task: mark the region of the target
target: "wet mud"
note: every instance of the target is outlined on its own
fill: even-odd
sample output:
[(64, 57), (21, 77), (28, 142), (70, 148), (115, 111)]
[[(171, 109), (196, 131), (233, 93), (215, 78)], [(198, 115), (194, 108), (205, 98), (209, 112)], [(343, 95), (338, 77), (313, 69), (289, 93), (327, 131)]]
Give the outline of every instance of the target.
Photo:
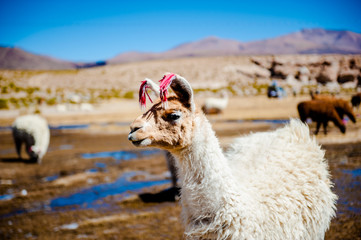
[[(57, 126), (51, 129), (51, 141), (48, 152), (41, 165), (27, 161), (25, 151), (23, 155), (24, 159), (17, 159), (10, 130), (5, 128), (0, 131), (0, 239), (184, 239), (184, 231), (180, 217), (181, 208), (176, 196), (177, 190), (172, 188), (164, 153), (156, 149), (137, 149), (130, 144), (125, 133), (94, 132), (80, 124), (81, 128)], [(330, 229), (326, 234), (326, 239), (361, 239), (361, 141), (356, 140), (351, 142), (328, 143), (326, 140), (322, 145), (329, 163), (335, 191), (339, 197), (337, 208), (337, 216), (332, 221)], [(265, 131), (279, 127), (287, 121), (284, 120), (254, 122), (250, 121), (236, 121), (212, 122), (223, 146), (236, 135), (259, 131)], [(330, 137), (338, 135), (337, 131), (331, 132)], [(320, 141), (325, 140), (325, 136), (319, 136)]]

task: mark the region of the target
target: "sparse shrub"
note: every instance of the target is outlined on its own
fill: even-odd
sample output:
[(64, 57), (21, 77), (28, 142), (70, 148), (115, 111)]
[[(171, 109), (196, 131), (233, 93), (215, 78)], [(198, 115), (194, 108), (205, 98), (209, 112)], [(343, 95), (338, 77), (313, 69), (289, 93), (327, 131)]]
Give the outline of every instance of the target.
[(19, 92), (23, 89), (21, 88), (17, 86), (14, 88), (15, 92)]
[(3, 88), (2, 86), (1, 93), (4, 94), (9, 93), (8, 88), (9, 87), (5, 86)]
[(14, 98), (10, 98), (9, 101), (14, 107), (15, 105), (15, 108), (20, 108), (20, 104), (19, 99)]
[(195, 94), (198, 93), (208, 91), (209, 89), (198, 88), (194, 88), (193, 91)]
[(268, 85), (266, 84), (257, 84), (255, 83), (252, 85), (253, 87), (257, 92), (257, 94), (262, 94), (262, 92), (266, 91), (268, 89)]
[(97, 103), (97, 98), (96, 98), (92, 95), (89, 100), (88, 102), (91, 104), (93, 104)]
[(52, 97), (54, 98), (47, 99), (46, 102), (47, 105), (55, 105), (56, 103), (56, 99), (57, 101), (56, 97)]
[(6, 99), (2, 99), (1, 97), (0, 102), (0, 109), (8, 109), (9, 108), (8, 104), (8, 100)]
[(28, 107), (31, 101), (30, 99), (26, 98), (21, 98), (19, 99), (24, 107)]
[(30, 87), (26, 89), (26, 91), (28, 95), (32, 95), (34, 93), (35, 89), (31, 87)]
[(237, 93), (232, 86), (229, 85), (229, 86), (225, 88), (230, 92), (231, 92), (232, 95), (237, 95)]
[(111, 89), (113, 97), (118, 98), (120, 98), (121, 97), (120, 92), (121, 91), (113, 88)]
[(133, 91), (130, 91), (126, 92), (123, 96), (123, 98), (129, 99), (133, 99), (134, 98), (134, 94)]

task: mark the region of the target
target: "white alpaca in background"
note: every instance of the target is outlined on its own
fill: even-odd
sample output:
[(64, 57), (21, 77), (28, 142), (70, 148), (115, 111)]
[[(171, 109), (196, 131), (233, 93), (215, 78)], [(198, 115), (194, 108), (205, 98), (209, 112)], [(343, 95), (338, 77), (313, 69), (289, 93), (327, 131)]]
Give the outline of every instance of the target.
[(47, 150), (49, 144), (50, 138), (50, 134), (48, 125), (45, 119), (37, 115), (25, 115), (17, 118), (14, 122), (12, 126), (12, 131), (17, 153), (20, 159), (21, 157), (21, 147), (23, 143), (25, 143), (26, 151), (29, 156), (31, 160), (40, 163)]
[(222, 112), (227, 107), (228, 103), (228, 95), (226, 92), (222, 92), (222, 97), (220, 98), (209, 98), (205, 99), (204, 103), (202, 107), (202, 111), (206, 114), (218, 114)]
[[(188, 239), (323, 239), (332, 218), (335, 214), (335, 204), (337, 197), (331, 190), (332, 184), (324, 154), (314, 138), (310, 138), (308, 126), (297, 120), (291, 120), (290, 124), (273, 132), (257, 133), (236, 139), (227, 152), (223, 153), (216, 136), (204, 114), (196, 109), (192, 89), (186, 79), (174, 74), (167, 74), (162, 80), (160, 88), (162, 98), (145, 113), (137, 118), (132, 124), (128, 139), (137, 147), (158, 147), (169, 151), (176, 156), (179, 172), (181, 192), (182, 215), (186, 228), (185, 234)], [(168, 98), (168, 104), (161, 103), (167, 99), (167, 89), (169, 85), (176, 95)]]

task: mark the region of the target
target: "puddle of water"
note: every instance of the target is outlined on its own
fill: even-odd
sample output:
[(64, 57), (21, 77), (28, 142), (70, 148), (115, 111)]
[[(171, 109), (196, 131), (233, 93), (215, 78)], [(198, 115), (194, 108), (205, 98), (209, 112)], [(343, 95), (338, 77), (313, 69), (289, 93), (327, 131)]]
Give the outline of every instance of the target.
[(4, 154), (5, 155), (6, 154), (15, 153), (15, 149), (2, 149), (4, 150), (0, 150), (0, 155)]
[(98, 171), (98, 169), (92, 168), (93, 169), (89, 169), (85, 172), (92, 173), (97, 173)]
[(290, 120), (288, 119), (261, 119), (257, 120), (252, 120), (252, 122), (257, 123), (263, 123), (278, 124), (285, 124), (290, 122)]
[(71, 145), (65, 144), (67, 145), (62, 145), (58, 148), (61, 150), (68, 150), (73, 149), (73, 145)]
[(233, 123), (242, 123), (249, 122), (256, 123), (260, 123), (277, 124), (284, 124), (289, 123), (290, 120), (288, 119), (256, 119), (254, 120), (226, 120), (226, 122)]
[(76, 124), (74, 125), (63, 125), (53, 126), (49, 126), (50, 129), (55, 130), (68, 130), (81, 129), (85, 129), (89, 128), (89, 124)]
[[(66, 197), (60, 197), (53, 199), (49, 202), (38, 202), (30, 208), (18, 209), (9, 213), (0, 216), (0, 219), (4, 219), (12, 216), (31, 212), (42, 211), (50, 212), (60, 210), (57, 208), (68, 207), (71, 209), (79, 209), (77, 208), (86, 209), (93, 208), (114, 207), (101, 200), (106, 197), (117, 195), (117, 201), (131, 195), (131, 192), (136, 193), (140, 193), (143, 188), (160, 185), (169, 184), (170, 180), (166, 179), (141, 181), (130, 181), (131, 178), (140, 174), (146, 175), (149, 180), (156, 176), (149, 175), (145, 172), (126, 172), (114, 182), (110, 183), (101, 184), (87, 188)], [(16, 196), (13, 194), (0, 195), (0, 200), (10, 200)]]
[(356, 197), (360, 193), (361, 185), (360, 176), (361, 178), (361, 169), (356, 169), (348, 170), (342, 169), (344, 170), (339, 170), (342, 172), (342, 176), (335, 180), (336, 192), (339, 198), (337, 205), (337, 210), (338, 214), (343, 214), (349, 212), (360, 214), (361, 212), (361, 208), (359, 202)]
[(151, 155), (161, 153), (161, 150), (155, 149), (151, 149), (149, 150), (127, 151), (114, 151), (104, 152), (92, 153), (88, 153), (82, 154), (82, 157), (86, 159), (97, 158), (112, 158), (118, 161), (125, 160), (129, 160), (137, 158)]
[(344, 174), (345, 173), (351, 174), (353, 178), (360, 177), (361, 175), (361, 168), (359, 169), (347, 170), (343, 170)]
[(86, 172), (91, 173), (96, 173), (101, 171), (102, 172), (107, 172), (106, 167), (108, 166), (104, 163), (100, 162), (96, 162), (95, 165), (96, 168), (93, 168), (86, 170)]
[(58, 150), (70, 150), (74, 148), (74, 147), (73, 145), (65, 144), (63, 145), (58, 146), (60, 147), (50, 147), (48, 148), (48, 152), (52, 152)]
[(95, 166), (98, 168), (106, 168), (107, 166), (105, 163), (97, 162), (96, 161)]
[(14, 197), (14, 195), (12, 194), (6, 194), (4, 195), (0, 195), (0, 201), (4, 201), (13, 199)]
[(11, 126), (0, 126), (0, 131), (10, 131), (12, 129)]
[(66, 224), (61, 226), (60, 229), (70, 230), (74, 230), (78, 228), (79, 226), (79, 224), (77, 223), (73, 223), (69, 224)]
[(82, 154), (82, 157), (86, 159), (97, 158), (108, 158), (108, 157), (112, 158), (116, 160), (128, 160), (132, 159), (137, 158), (137, 154), (125, 151), (115, 151), (113, 152), (104, 152), (92, 153), (88, 153)]
[(99, 203), (98, 199), (99, 200), (108, 196), (123, 194), (129, 191), (139, 192), (142, 188), (148, 187), (170, 183), (170, 180), (167, 179), (150, 181), (129, 181), (129, 178), (136, 176), (140, 172), (128, 172), (122, 176), (112, 183), (101, 184), (87, 188), (79, 192), (66, 197), (61, 197), (53, 199), (50, 203), (50, 208), (54, 210), (57, 208), (62, 207), (71, 206), (83, 208), (94, 208), (100, 207), (106, 205), (103, 203)]
[(59, 175), (55, 174), (57, 175), (47, 176), (49, 177), (44, 177), (43, 180), (45, 182), (50, 182), (55, 180), (59, 178)]

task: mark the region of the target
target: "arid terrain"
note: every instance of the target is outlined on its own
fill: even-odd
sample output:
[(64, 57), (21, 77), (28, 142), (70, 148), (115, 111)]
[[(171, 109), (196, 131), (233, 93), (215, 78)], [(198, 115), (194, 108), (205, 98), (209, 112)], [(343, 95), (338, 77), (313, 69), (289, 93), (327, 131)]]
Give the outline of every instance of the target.
[[(181, 207), (178, 201), (143, 202), (139, 196), (145, 193), (158, 193), (171, 187), (170, 177), (163, 152), (155, 149), (138, 149), (131, 145), (127, 139), (130, 124), (141, 112), (136, 97), (130, 98), (105, 97), (100, 101), (95, 101), (91, 110), (80, 110), (75, 103), (65, 102), (70, 107), (65, 111), (57, 109), (56, 105), (48, 104), (37, 106), (29, 105), (16, 108), (11, 105), (8, 110), (0, 110), (0, 239), (184, 239), (180, 215)], [(356, 125), (348, 121), (346, 134), (342, 134), (331, 122), (329, 126), (329, 133), (325, 136), (322, 131), (315, 137), (325, 151), (333, 181), (335, 185), (333, 190), (339, 197), (337, 205), (337, 216), (332, 221), (330, 229), (326, 234), (326, 239), (361, 239), (361, 109), (355, 110), (357, 120)], [(206, 73), (193, 71), (196, 60), (181, 60), (179, 67), (176, 61), (167, 63), (161, 61), (126, 65), (114, 66), (77, 72), (40, 72), (2, 72), (3, 79), (1, 84), (10, 84), (10, 75), (17, 76), (13, 82), (17, 87), (29, 80), (27, 87), (39, 87), (39, 92), (44, 93), (43, 97), (49, 99), (62, 89), (67, 92), (73, 90), (81, 95), (95, 84), (97, 77), (103, 81), (99, 83), (99, 89), (110, 89), (106, 79), (116, 79), (117, 73), (126, 78), (121, 84), (129, 91), (136, 91), (140, 81), (146, 77), (156, 78), (159, 71), (167, 70), (161, 63), (192, 76), (200, 75), (202, 81), (194, 82), (198, 89), (203, 89), (207, 84), (207, 77), (222, 76), (216, 68)], [(253, 132), (273, 130), (282, 126), (291, 118), (298, 118), (296, 106), (299, 102), (311, 98), (308, 94), (291, 95), (278, 99), (268, 99), (263, 89), (256, 94), (230, 95), (229, 104), (223, 113), (209, 117), (223, 148), (236, 136)], [(13, 119), (20, 114), (27, 113), (36, 108), (48, 120), (51, 130), (51, 138), (48, 151), (41, 164), (30, 163), (22, 152), (23, 160), (17, 158), (10, 128)], [(209, 92), (201, 91), (196, 93), (196, 101), (200, 107), (207, 96), (211, 95), (212, 90), (229, 86), (229, 79), (221, 79), (218, 83), (214, 81)], [(228, 57), (220, 65), (227, 70), (226, 65), (249, 64), (248, 61)], [(354, 92), (346, 90), (337, 95), (348, 100)], [(206, 59), (197, 62), (206, 70)], [(310, 122), (310, 135), (315, 129), (315, 124)], [(214, 58), (208, 65), (215, 64), (219, 58)], [(192, 85), (192, 77), (187, 78)], [(65, 75), (64, 82), (60, 80)], [(115, 75), (110, 77), (109, 72)]]
[[(67, 124), (61, 125), (56, 117), (49, 117), (52, 126), (49, 150), (41, 165), (17, 160), (10, 130), (5, 128), (0, 134), (0, 174), (1, 178), (0, 193), (0, 236), (4, 239), (126, 239), (183, 239), (183, 230), (179, 216), (180, 207), (178, 202), (144, 203), (138, 198), (138, 194), (148, 192), (155, 193), (171, 187), (163, 153), (159, 151), (144, 152), (133, 147), (127, 140), (129, 120), (141, 112), (138, 108), (128, 114), (122, 111), (123, 118), (109, 114), (107, 119), (100, 114), (99, 119), (104, 121), (95, 121), (96, 115), (88, 116), (74, 115), (69, 118)], [(325, 239), (356, 239), (360, 237), (361, 219), (360, 214), (361, 208), (360, 177), (361, 155), (361, 125), (359, 116), (357, 125), (349, 124), (345, 136), (332, 126), (327, 136), (320, 134), (317, 138), (325, 150), (335, 185), (334, 191), (339, 195), (338, 212)], [(235, 135), (271, 130), (282, 126), (282, 120), (296, 116), (295, 105), (301, 98), (290, 98), (279, 100), (270, 100), (263, 96), (244, 98), (235, 98), (223, 114), (210, 118), (224, 148)], [(260, 120), (259, 111), (267, 118)], [(249, 119), (238, 122), (234, 119)], [(71, 119), (75, 125), (70, 128)]]

